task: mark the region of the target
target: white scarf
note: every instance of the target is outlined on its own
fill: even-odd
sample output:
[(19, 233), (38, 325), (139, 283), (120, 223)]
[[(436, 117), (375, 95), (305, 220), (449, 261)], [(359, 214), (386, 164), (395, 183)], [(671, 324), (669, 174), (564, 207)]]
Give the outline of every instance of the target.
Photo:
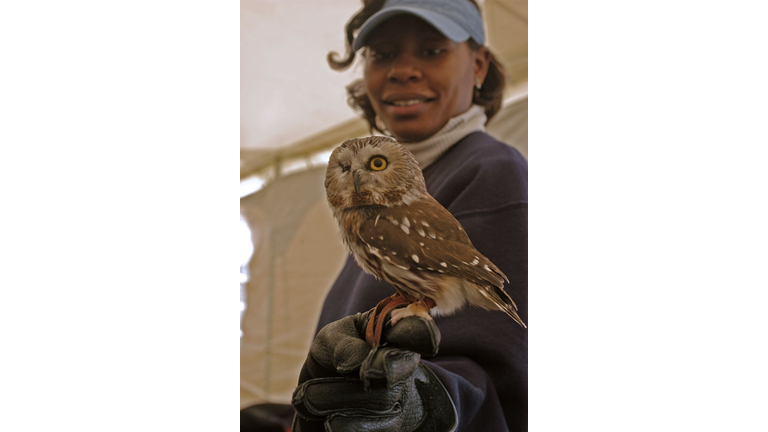
[(402, 144), (414, 155), (422, 170), (430, 165), (455, 144), (470, 133), (481, 131), (485, 132), (485, 123), (487, 119), (484, 109), (478, 105), (472, 105), (466, 112), (450, 119), (443, 128), (430, 137), (423, 141)]

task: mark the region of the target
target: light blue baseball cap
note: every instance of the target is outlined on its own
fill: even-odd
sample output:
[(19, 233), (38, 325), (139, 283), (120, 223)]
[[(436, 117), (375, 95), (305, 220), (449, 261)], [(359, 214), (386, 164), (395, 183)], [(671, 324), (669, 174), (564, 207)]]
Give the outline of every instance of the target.
[(413, 15), (422, 19), (434, 27), (450, 40), (458, 43), (463, 42), (471, 38), (481, 45), (485, 44), (485, 37), (482, 19), (476, 7), (468, 0), (387, 0), (380, 11), (371, 16), (360, 28), (352, 46), (354, 52), (366, 45), (369, 35), (379, 24), (396, 15), (407, 14)]

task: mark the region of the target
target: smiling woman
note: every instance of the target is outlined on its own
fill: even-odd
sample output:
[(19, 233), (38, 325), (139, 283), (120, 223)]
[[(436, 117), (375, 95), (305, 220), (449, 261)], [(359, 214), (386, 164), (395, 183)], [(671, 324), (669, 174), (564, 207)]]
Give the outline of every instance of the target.
[[(332, 69), (349, 68), (359, 51), (364, 59), (363, 78), (347, 85), (348, 103), (362, 113), (372, 129), (399, 140), (411, 153), (423, 174), (426, 191), (455, 217), (475, 247), (510, 279), (502, 289), (517, 302), (520, 321), (527, 323), (527, 162), (518, 151), (486, 134), (485, 125), (501, 108), (505, 72), (485, 44), (484, 27), (478, 5), (470, 0), (363, 0), (363, 8), (346, 24), (347, 51), (343, 59), (333, 52), (327, 57)], [(369, 346), (366, 342), (366, 324), (378, 302), (394, 293), (394, 287), (365, 273), (351, 256), (326, 297), (312, 347), (299, 377), (292, 403), (297, 412), (292, 430), (383, 430), (424, 431), (527, 430), (527, 334), (525, 328), (511, 325), (506, 313), (468, 307), (451, 316), (404, 318), (383, 333), (382, 345)], [(399, 165), (392, 154), (360, 154), (355, 163), (340, 159), (337, 172), (352, 172), (352, 185), (343, 196), (329, 196), (330, 205), (344, 199), (354, 207), (361, 205), (379, 174)], [(372, 223), (397, 223), (405, 237), (429, 229), (411, 225), (411, 220), (382, 221)], [(399, 203), (387, 201), (380, 206), (395, 212)], [(403, 273), (418, 272), (408, 266)], [(400, 340), (396, 334), (410, 335)], [(420, 258), (410, 255), (417, 264)]]

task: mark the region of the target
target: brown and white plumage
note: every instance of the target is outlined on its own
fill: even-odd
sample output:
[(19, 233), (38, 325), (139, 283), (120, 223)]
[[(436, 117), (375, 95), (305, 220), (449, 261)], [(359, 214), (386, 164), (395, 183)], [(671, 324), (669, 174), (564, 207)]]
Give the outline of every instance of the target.
[(526, 326), (516, 312), (517, 307), (502, 287), (506, 277), (494, 264), (474, 248), (469, 238), (457, 220), (427, 192), (423, 176), (413, 155), (393, 139), (377, 136), (346, 141), (332, 152), (326, 174), (325, 183), (328, 201), (339, 225), (342, 239), (363, 270), (392, 285), (410, 306), (392, 312), (392, 323), (409, 315), (427, 316), (425, 306), (430, 298), (436, 307), (431, 309), (432, 314), (450, 315), (467, 303), (487, 309), (503, 311), (521, 325)]

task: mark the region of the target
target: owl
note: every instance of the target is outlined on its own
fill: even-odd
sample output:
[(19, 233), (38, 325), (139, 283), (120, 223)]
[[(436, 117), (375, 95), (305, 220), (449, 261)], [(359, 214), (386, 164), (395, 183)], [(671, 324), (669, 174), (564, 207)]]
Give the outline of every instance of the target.
[[(342, 240), (360, 267), (366, 272), (392, 285), (397, 293), (379, 303), (373, 316), (384, 317), (390, 312), (392, 325), (405, 317), (416, 316), (431, 319), (430, 315), (451, 315), (468, 303), (486, 309), (503, 311), (519, 324), (526, 327), (516, 311), (516, 305), (503, 288), (503, 282), (509, 280), (493, 263), (475, 249), (459, 222), (428, 193), (423, 175), (414, 156), (404, 147), (389, 137), (374, 136), (346, 141), (332, 152), (324, 181), (328, 202), (339, 225)], [(365, 336), (371, 346), (379, 344), (383, 322), (372, 316)]]

